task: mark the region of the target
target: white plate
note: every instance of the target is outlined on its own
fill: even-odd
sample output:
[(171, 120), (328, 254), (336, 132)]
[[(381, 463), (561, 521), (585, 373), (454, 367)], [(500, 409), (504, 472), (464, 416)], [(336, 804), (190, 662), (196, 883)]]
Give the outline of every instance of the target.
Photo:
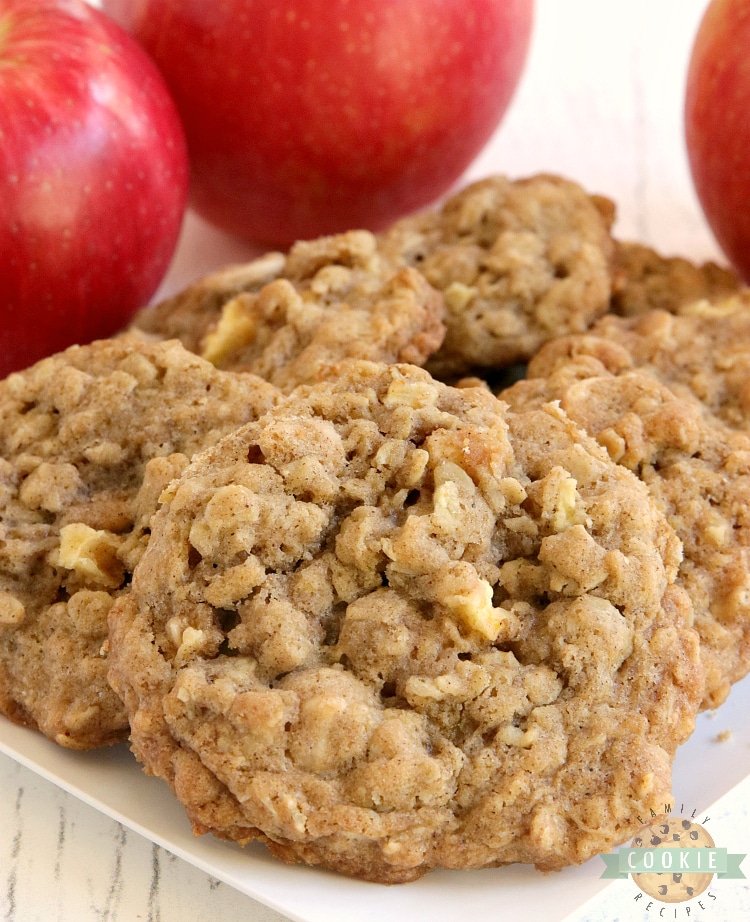
[[(578, 868), (545, 875), (525, 866), (469, 872), (434, 872), (414, 884), (387, 887), (355, 881), (318, 870), (276, 862), (259, 844), (242, 848), (208, 837), (194, 838), (181, 808), (162, 781), (144, 775), (125, 745), (86, 754), (60, 749), (38, 734), (0, 719), (0, 750), (107, 815), (238, 890), (300, 922), (388, 922), (406, 918), (413, 922), (453, 922), (457, 919), (523, 918), (525, 922), (560, 922), (598, 896), (608, 883), (599, 879), (605, 865), (598, 857)], [(674, 778), (676, 807), (705, 810), (748, 775), (747, 760), (738, 755), (750, 746), (750, 680), (736, 686), (729, 700), (716, 712), (699, 716), (697, 731), (677, 755)], [(731, 741), (717, 742), (719, 732), (731, 728)]]

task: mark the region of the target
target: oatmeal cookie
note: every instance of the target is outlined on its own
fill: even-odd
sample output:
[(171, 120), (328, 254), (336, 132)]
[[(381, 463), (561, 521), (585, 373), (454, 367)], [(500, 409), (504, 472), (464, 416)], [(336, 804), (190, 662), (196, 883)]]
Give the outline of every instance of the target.
[(732, 685), (750, 670), (750, 437), (707, 419), (696, 400), (680, 398), (650, 375), (630, 369), (619, 345), (590, 336), (564, 338), (547, 346), (529, 364), (529, 378), (500, 393), (518, 411), (557, 400), (566, 413), (605, 447), (613, 460), (637, 473), (683, 542), (684, 552), (678, 579), (692, 599), (706, 677), (705, 708), (716, 708), (726, 697)]
[(540, 175), (512, 182), (501, 175), (479, 181), (449, 199), (440, 210), (405, 218), (381, 235), (381, 247), (398, 262), (418, 268), (445, 297), (447, 332), (444, 344), (427, 367), (441, 378), (455, 378), (476, 367), (497, 367), (525, 361), (552, 336), (583, 331), (608, 308), (611, 293), (614, 246), (609, 230), (614, 217), (614, 205), (603, 197), (590, 196), (575, 183), (555, 176)]
[[(737, 430), (750, 432), (750, 290), (744, 289), (736, 296), (714, 303), (704, 300), (685, 305), (675, 314), (654, 310), (639, 316), (624, 318), (608, 315), (597, 322), (589, 331), (597, 340), (606, 339), (610, 345), (604, 360), (613, 372), (625, 366), (639, 369), (665, 384), (677, 395), (686, 399), (698, 399), (709, 419)], [(568, 346), (564, 338), (545, 349), (545, 358), (535, 363), (542, 369), (542, 361), (551, 361), (558, 350), (566, 353)], [(585, 349), (586, 338), (580, 338), (576, 349)], [(601, 358), (602, 346), (598, 341), (595, 347)]]
[(396, 267), (380, 253), (375, 236), (365, 230), (295, 243), (288, 255), (270, 254), (262, 260), (212, 276), (169, 301), (143, 312), (136, 320), (136, 327), (153, 334), (179, 337), (185, 346), (223, 369), (252, 371), (287, 392), (302, 383), (313, 383), (326, 367), (341, 360), (356, 359), (422, 364), (440, 345), (445, 333), (442, 296), (415, 269)]
[(170, 298), (141, 310), (133, 319), (132, 330), (151, 335), (155, 339), (179, 339), (188, 350), (198, 354), (204, 337), (214, 328), (226, 303), (243, 293), (256, 293), (266, 284), (278, 278), (284, 267), (285, 257), (282, 253), (272, 252), (248, 263), (231, 265), (212, 273)]
[(122, 738), (127, 734), (127, 714), (106, 680), (107, 615), (115, 598), (128, 590), (130, 575), (148, 540), (149, 522), (162, 488), (183, 469), (191, 455), (268, 408), (278, 396), (275, 388), (252, 376), (221, 373), (174, 342), (151, 344), (107, 340), (68, 349), (0, 382), (0, 711), (16, 721), (37, 728), (61, 745), (84, 750)]
[(640, 811), (662, 813), (670, 801), (671, 755), (691, 731), (702, 692), (698, 647), (686, 594), (672, 583), (680, 560), (680, 543), (636, 477), (614, 462), (554, 405), (513, 414), (485, 388), (449, 388), (414, 366), (350, 363), (314, 386), (300, 388), (268, 413), (200, 455), (164, 493), (148, 548), (134, 574), (132, 593), (116, 601), (110, 614), (110, 679), (129, 709), (134, 750), (149, 772), (166, 779), (185, 805), (194, 829), (245, 842), (259, 836), (276, 855), (382, 883), (412, 880), (434, 867), (486, 867), (523, 860), (548, 870), (580, 862), (631, 836)]
[(738, 292), (742, 285), (741, 280), (734, 272), (713, 262), (697, 265), (682, 257), (665, 257), (653, 249), (640, 243), (616, 241), (616, 278), (610, 310), (621, 316), (633, 316), (642, 314), (649, 310), (657, 309), (675, 313), (683, 306), (701, 300), (718, 301), (723, 300)]

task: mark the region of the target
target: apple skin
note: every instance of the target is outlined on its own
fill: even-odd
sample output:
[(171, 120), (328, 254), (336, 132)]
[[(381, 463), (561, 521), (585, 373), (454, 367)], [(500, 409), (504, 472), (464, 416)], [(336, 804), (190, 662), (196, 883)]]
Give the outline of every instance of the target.
[(361, 227), (378, 230), (405, 214), (425, 206), (447, 191), (484, 146), (506, 111), (523, 69), (532, 26), (534, 0), (238, 0), (103, 0), (103, 8), (132, 32), (154, 58), (167, 81), (185, 125), (192, 168), (191, 203), (202, 216), (223, 229), (257, 243), (283, 246), (300, 239)]
[(750, 0), (714, 0), (709, 5), (700, 24), (693, 46), (687, 78), (685, 104), (685, 132), (689, 161), (696, 192), (714, 236), (727, 257), (746, 282), (750, 284)]
[(122, 328), (133, 313), (147, 302), (164, 275), (176, 245), (186, 205), (189, 173), (184, 132), (164, 81), (142, 48), (115, 23), (80, 0), (0, 0), (0, 377), (72, 344), (109, 336)]

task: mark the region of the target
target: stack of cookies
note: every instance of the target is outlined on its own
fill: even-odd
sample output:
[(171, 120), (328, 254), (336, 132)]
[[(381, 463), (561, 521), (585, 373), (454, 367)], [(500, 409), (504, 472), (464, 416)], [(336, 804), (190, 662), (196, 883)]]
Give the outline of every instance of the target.
[(403, 220), (379, 236), (361, 230), (311, 241), (217, 273), (174, 298), (142, 312), (122, 337), (66, 350), (0, 383), (0, 712), (68, 747), (84, 750), (127, 738), (146, 771), (163, 779), (183, 804), (194, 830), (243, 843), (259, 839), (278, 857), (384, 883), (412, 881), (433, 868), (479, 868), (526, 861), (545, 871), (579, 863), (632, 837), (638, 816), (669, 809), (674, 750), (691, 735), (699, 709), (716, 707), (750, 668), (750, 302), (734, 275), (612, 239), (613, 204), (560, 177), (541, 175), (513, 182), (496, 176), (469, 187), (432, 212)]

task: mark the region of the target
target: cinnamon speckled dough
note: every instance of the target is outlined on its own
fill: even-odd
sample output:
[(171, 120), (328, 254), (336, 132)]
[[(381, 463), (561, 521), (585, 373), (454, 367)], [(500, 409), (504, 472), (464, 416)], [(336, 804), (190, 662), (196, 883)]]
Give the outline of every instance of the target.
[(279, 277), (285, 265), (285, 257), (282, 253), (270, 252), (259, 258), (244, 264), (229, 265), (206, 276), (170, 298), (143, 309), (135, 317), (132, 326), (134, 331), (150, 335), (157, 339), (179, 339), (186, 348), (195, 353), (200, 353), (202, 340), (216, 325), (224, 305), (241, 294), (256, 293), (265, 285)]
[(695, 264), (682, 257), (666, 257), (642, 243), (616, 241), (615, 262), (617, 269), (611, 308), (614, 313), (623, 316), (641, 315), (652, 308), (677, 313), (683, 306), (699, 300), (720, 301), (736, 294), (741, 287), (741, 281), (734, 272), (713, 262)]
[(608, 309), (612, 286), (614, 245), (609, 231), (614, 215), (614, 205), (600, 196), (590, 196), (576, 183), (554, 176), (540, 175), (514, 182), (499, 175), (474, 183), (448, 200), (442, 209), (401, 220), (381, 236), (383, 250), (404, 264), (417, 267), (446, 298), (447, 334), (442, 347), (427, 366), (441, 377), (457, 377), (475, 367), (498, 367), (527, 360), (543, 343), (554, 336), (583, 331)]
[(562, 339), (543, 348), (529, 365), (529, 377), (501, 394), (515, 409), (527, 409), (557, 399), (567, 414), (606, 447), (612, 459), (635, 472), (645, 484), (684, 544), (684, 555), (678, 579), (692, 599), (706, 677), (704, 707), (715, 708), (725, 699), (732, 685), (750, 670), (750, 436), (708, 419), (695, 399), (675, 396), (666, 386), (639, 370), (629, 370), (619, 345), (589, 335)]
[[(594, 325), (590, 333), (611, 343), (606, 362), (612, 370), (628, 367), (639, 369), (665, 384), (678, 396), (688, 399), (697, 398), (713, 422), (720, 421), (733, 429), (750, 432), (750, 290), (744, 289), (735, 296), (715, 302), (703, 300), (682, 306), (675, 315), (655, 309), (640, 316), (625, 318), (608, 315)], [(558, 348), (564, 351), (568, 348), (563, 341)], [(548, 361), (555, 352), (546, 352)]]
[(251, 371), (287, 391), (302, 383), (313, 383), (328, 366), (340, 360), (357, 359), (421, 364), (439, 347), (445, 335), (443, 297), (414, 269), (396, 267), (380, 251), (375, 237), (365, 230), (296, 243), (287, 256), (271, 254), (246, 266), (231, 267), (210, 277), (164, 303), (141, 313), (135, 321), (138, 329), (158, 335), (178, 337), (188, 347), (223, 369)]
[(110, 614), (110, 679), (128, 705), (134, 750), (149, 771), (166, 779), (185, 805), (195, 830), (244, 841), (260, 836), (276, 855), (380, 882), (408, 882), (434, 867), (467, 868), (525, 861), (548, 870), (583, 861), (632, 835), (637, 816), (670, 803), (670, 766), (675, 747), (690, 734), (702, 692), (698, 650), (686, 595), (672, 583), (680, 558), (680, 544), (642, 485), (551, 405), (523, 414), (511, 413), (485, 389), (451, 389), (413, 366), (352, 363), (316, 386), (300, 388), (277, 407), (200, 455), (167, 490), (129, 596), (118, 599)]
[(148, 540), (149, 521), (163, 487), (182, 470), (191, 455), (268, 408), (278, 396), (274, 388), (254, 376), (224, 374), (172, 342), (150, 345), (123, 340), (72, 348), (0, 382), (0, 711), (17, 721), (35, 727), (63, 746), (85, 749), (125, 737), (128, 719), (121, 703), (106, 681), (107, 614), (115, 598), (128, 590), (130, 575)]

